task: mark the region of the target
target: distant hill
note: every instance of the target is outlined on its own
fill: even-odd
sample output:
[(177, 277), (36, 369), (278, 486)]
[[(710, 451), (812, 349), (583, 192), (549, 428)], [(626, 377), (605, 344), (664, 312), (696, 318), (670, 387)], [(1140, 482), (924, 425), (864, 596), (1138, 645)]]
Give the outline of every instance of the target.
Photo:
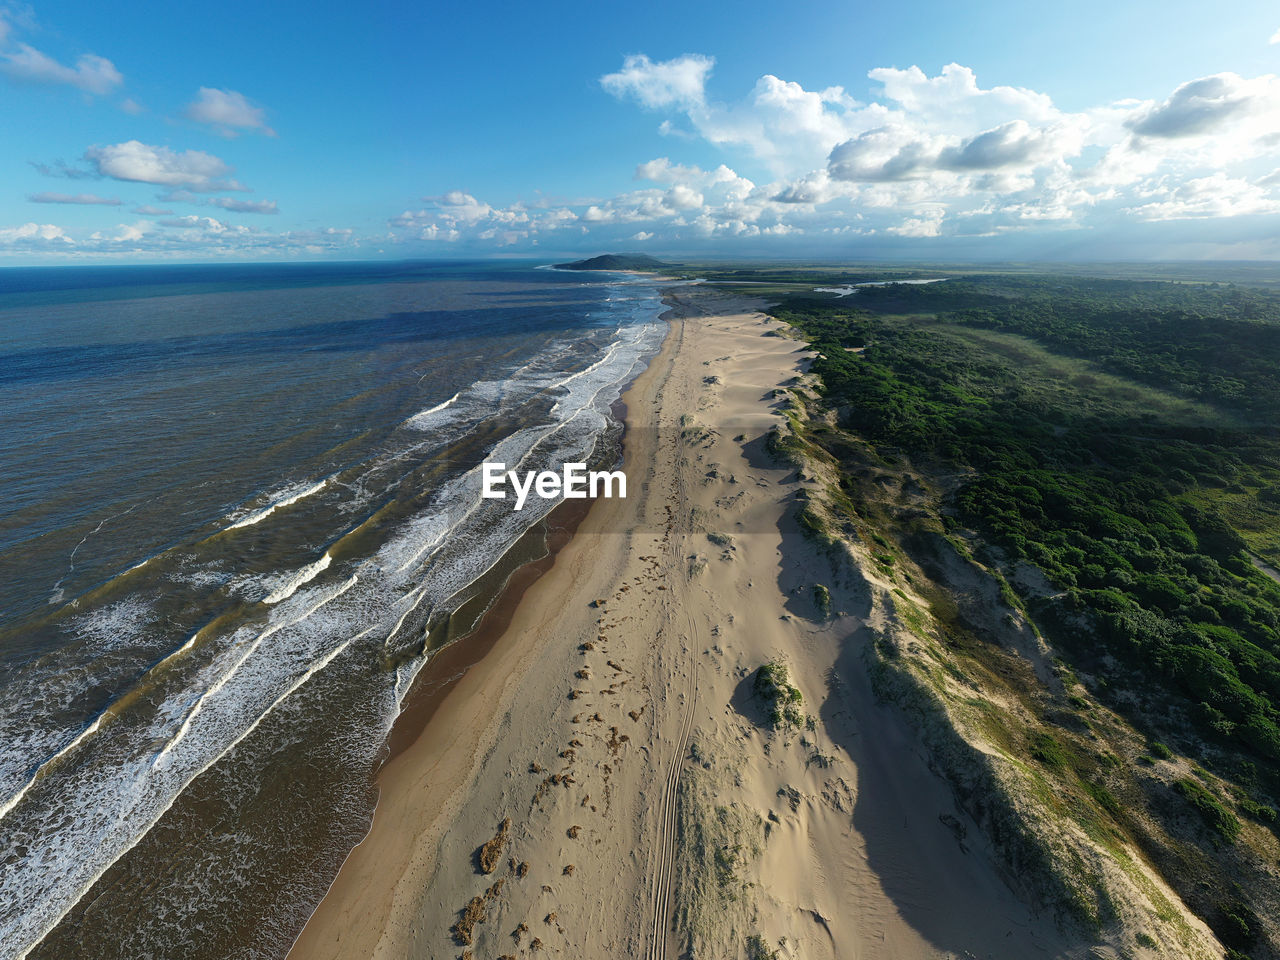
[(559, 269), (580, 270), (624, 270), (653, 271), (671, 267), (671, 265), (645, 255), (607, 254), (583, 260), (554, 265)]

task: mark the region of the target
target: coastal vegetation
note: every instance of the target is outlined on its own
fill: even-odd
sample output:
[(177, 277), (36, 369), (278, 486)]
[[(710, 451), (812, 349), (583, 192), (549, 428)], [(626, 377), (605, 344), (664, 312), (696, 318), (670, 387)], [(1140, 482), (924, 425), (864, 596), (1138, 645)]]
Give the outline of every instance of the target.
[(771, 948), (765, 939), (758, 934), (753, 934), (746, 939), (746, 952), (747, 960), (778, 960), (780, 954), (779, 950)]
[(814, 585), (813, 589), (814, 601), (820, 615), (825, 618), (831, 615), (832, 611), (832, 603), (829, 589), (823, 584), (819, 583)]
[(663, 270), (671, 265), (646, 255), (636, 254), (606, 254), (586, 259), (558, 264), (554, 265), (557, 269), (574, 270), (653, 271)]
[[(1180, 694), (1189, 720), (1206, 738), (1235, 745), (1260, 759), (1280, 761), (1280, 585), (1254, 562), (1280, 560), (1280, 438), (1272, 426), (1280, 409), (1280, 297), (1224, 287), (1056, 281), (870, 288), (869, 303), (904, 308), (963, 306), (934, 318), (887, 322), (871, 311), (832, 310), (829, 304), (791, 304), (779, 313), (810, 336), (821, 353), (814, 366), (829, 399), (866, 438), (972, 472), (951, 498), (952, 518), (982, 531), (1012, 569), (1022, 562), (1038, 568), (1056, 589), (1048, 596), (1023, 596), (1043, 625), (1054, 625), (1076, 655), (1093, 664), (1114, 657), (1143, 691), (1154, 687)], [(1012, 331), (1017, 337), (972, 338), (970, 329)], [(1093, 628), (1085, 634), (1070, 628), (1083, 619)]]
[(800, 709), (803, 699), (801, 692), (791, 681), (788, 669), (782, 661), (775, 660), (758, 667), (753, 682), (753, 690), (763, 703), (770, 723), (776, 728), (787, 726), (798, 728), (804, 724), (804, 717)]
[(753, 920), (754, 869), (763, 851), (766, 835), (765, 824), (759, 814), (737, 802), (726, 804), (720, 800), (726, 774), (721, 763), (706, 757), (681, 779), (677, 796), (677, 870), (675, 884), (675, 926), (688, 937), (688, 956), (699, 957), (713, 955), (712, 943), (737, 940), (736, 931), (746, 932)]
[[(848, 297), (813, 296), (816, 272), (805, 295), (787, 296), (771, 312), (813, 343), (813, 392), (795, 391), (769, 447), (777, 457), (821, 482), (796, 510), (801, 528), (820, 540), (847, 543), (883, 582), (896, 627), (881, 631), (873, 646), (879, 690), (913, 711), (961, 797), (1010, 859), (1042, 863), (1045, 882), (1034, 892), (1098, 929), (1117, 922), (1127, 884), (1173, 922), (1134, 865), (1137, 850), (1237, 956), (1272, 956), (1277, 892), (1267, 865), (1276, 858), (1275, 809), (1280, 790), (1280, 483), (1280, 296), (1263, 286), (1063, 276), (973, 275), (930, 284), (865, 287)], [(1189, 930), (1157, 925), (1128, 941), (1141, 948), (1156, 935), (1188, 943)], [(974, 738), (994, 744), (1008, 763), (993, 768)], [(1029, 791), (1036, 813), (1017, 797), (1016, 782)]]

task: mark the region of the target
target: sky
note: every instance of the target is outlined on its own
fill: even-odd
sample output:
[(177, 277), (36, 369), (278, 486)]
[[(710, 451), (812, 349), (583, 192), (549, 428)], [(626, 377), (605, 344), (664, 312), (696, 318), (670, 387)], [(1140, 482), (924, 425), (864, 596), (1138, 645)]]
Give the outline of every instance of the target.
[(214, 6), (0, 1), (0, 264), (564, 256), (628, 250), (660, 256), (897, 259), (1280, 259), (1280, 8), (1271, 0), (1127, 2), (819, 2), (476, 3), (223, 2)]

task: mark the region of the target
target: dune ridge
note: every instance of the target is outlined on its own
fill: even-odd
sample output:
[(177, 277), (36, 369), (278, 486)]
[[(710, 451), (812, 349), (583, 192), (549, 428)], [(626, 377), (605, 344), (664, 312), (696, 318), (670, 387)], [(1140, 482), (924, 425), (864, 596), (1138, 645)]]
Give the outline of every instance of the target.
[[(417, 739), (393, 757), (378, 775), (381, 795), (369, 835), (352, 855), (290, 953), (293, 958), (562, 956), (569, 957), (1087, 957), (1087, 943), (1014, 895), (998, 854), (941, 777), (908, 714), (877, 696), (866, 656), (886, 612), (850, 559), (804, 533), (797, 519), (814, 479), (776, 456), (776, 429), (786, 421), (786, 386), (804, 380), (808, 350), (750, 301), (708, 289), (670, 291), (672, 329), (661, 351), (626, 395), (628, 499), (597, 501), (547, 572), (527, 588), (491, 651), (452, 685)], [(758, 683), (760, 668), (771, 664), (780, 685)]]

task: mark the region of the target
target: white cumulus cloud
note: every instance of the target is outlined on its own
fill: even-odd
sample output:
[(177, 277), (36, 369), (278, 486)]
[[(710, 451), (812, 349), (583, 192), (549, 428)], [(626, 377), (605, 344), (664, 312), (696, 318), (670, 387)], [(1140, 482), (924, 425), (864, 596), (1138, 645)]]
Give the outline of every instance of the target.
[(869, 71), (868, 78), (881, 85), (884, 98), (896, 104), (896, 109), (910, 115), (940, 134), (989, 128), (1015, 118), (1044, 123), (1060, 116), (1048, 95), (1024, 88), (1001, 85), (983, 89), (973, 69), (951, 62), (936, 76), (930, 77), (916, 65), (906, 69), (878, 68)]
[(915, 238), (927, 238), (940, 236), (941, 226), (944, 217), (941, 210), (924, 211), (918, 216), (907, 219), (898, 225), (886, 227), (886, 232), (902, 237)]
[(620, 98), (633, 97), (646, 107), (655, 108), (677, 105), (692, 105), (701, 103), (704, 99), (706, 80), (714, 65), (714, 58), (698, 55), (686, 55), (666, 61), (653, 62), (645, 54), (626, 56), (621, 71), (603, 76), (600, 81), (605, 90)]
[(0, 227), (0, 246), (23, 248), (37, 248), (55, 245), (71, 245), (75, 242), (68, 236), (62, 228), (52, 224), (38, 224), (33, 221), (16, 227)]
[(193, 150), (175, 151), (167, 147), (148, 145), (134, 139), (118, 144), (92, 147), (85, 153), (85, 159), (103, 176), (119, 180), (183, 188), (199, 192), (207, 192), (246, 189), (235, 181), (226, 178), (234, 169), (217, 157), (206, 152)]
[(662, 201), (673, 210), (688, 210), (701, 208), (703, 204), (703, 195), (689, 186), (682, 184), (678, 184), (666, 192)]
[(184, 115), (193, 121), (211, 126), (220, 134), (227, 137), (234, 137), (245, 131), (254, 132), (273, 137), (277, 134), (267, 123), (265, 109), (253, 104), (242, 94), (237, 91), (206, 87), (200, 87), (196, 99), (185, 107)]
[(1219, 73), (1182, 84), (1163, 102), (1149, 106), (1139, 111), (1126, 122), (1126, 126), (1141, 136), (1166, 138), (1187, 137), (1212, 133), (1235, 118), (1280, 110), (1280, 85), (1275, 77), (1267, 76), (1247, 80), (1233, 73)]
[(727, 162), (700, 167), (675, 153), (638, 163), (631, 171), (638, 188), (582, 199), (499, 206), (458, 190), (425, 199), (429, 207), (389, 219), (394, 243), (426, 238), (469, 244), (536, 244), (540, 234), (559, 229), (602, 245), (636, 241), (676, 243), (808, 235), (878, 237), (899, 246), (930, 238), (962, 240), (1011, 234), (1123, 229), (1126, 222), (1280, 215), (1280, 79), (1223, 73), (1187, 81), (1157, 101), (1121, 97), (1065, 111), (1045, 92), (1003, 82), (983, 87), (973, 69), (951, 62), (932, 75), (916, 66), (871, 69), (868, 100), (856, 99), (844, 85), (815, 89), (766, 73), (736, 99), (718, 100), (708, 89), (714, 58), (693, 54), (659, 62), (638, 54), (625, 58), (620, 71), (599, 78), (603, 89), (619, 99), (668, 114), (659, 130), (721, 149)]
[(1162, 184), (1151, 192), (1157, 198), (1132, 208), (1130, 212), (1142, 219), (1159, 221), (1168, 220), (1217, 218), (1254, 214), (1272, 214), (1280, 212), (1280, 198), (1273, 197), (1266, 188), (1239, 178), (1232, 178), (1220, 172), (1212, 175), (1183, 182)]
[(71, 86), (90, 94), (101, 95), (111, 92), (123, 83), (123, 77), (111, 61), (95, 54), (85, 54), (79, 57), (74, 66), (67, 66), (25, 43), (18, 43), (15, 48), (0, 53), (0, 71), (17, 81), (42, 84)]
[(851, 116), (860, 106), (838, 86), (814, 92), (770, 74), (760, 78), (746, 100), (735, 103), (716, 102), (707, 98), (706, 83), (715, 59), (705, 56), (687, 55), (667, 61), (652, 61), (645, 55), (626, 57), (622, 71), (601, 77), (602, 88), (620, 99), (634, 98), (650, 109), (666, 108), (682, 112), (693, 133), (664, 120), (660, 132), (681, 137), (696, 135), (716, 144), (743, 146), (778, 172), (816, 164), (835, 143), (850, 136)]
[(210, 233), (221, 234), (231, 228), (229, 224), (216, 218), (194, 215), (184, 215), (159, 221), (160, 226), (173, 228), (188, 229), (195, 229)]

